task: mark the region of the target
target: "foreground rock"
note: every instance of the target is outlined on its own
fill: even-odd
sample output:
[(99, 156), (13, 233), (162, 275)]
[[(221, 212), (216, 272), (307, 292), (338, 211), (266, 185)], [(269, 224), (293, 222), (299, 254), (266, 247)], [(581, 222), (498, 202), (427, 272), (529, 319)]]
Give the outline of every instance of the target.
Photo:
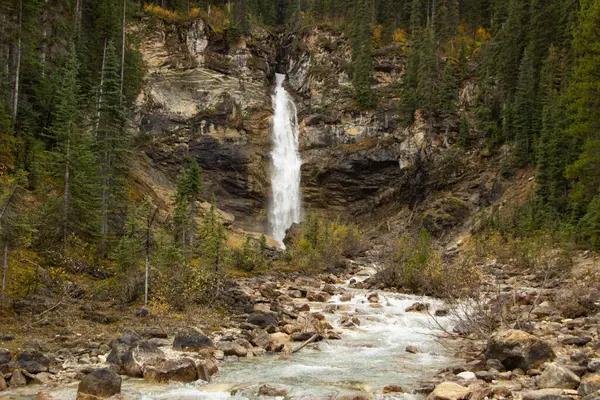
[(78, 387), (77, 398), (78, 400), (98, 398), (108, 398), (121, 392), (121, 387), (122, 379), (117, 373), (107, 368), (94, 370), (81, 381)]
[(552, 360), (556, 357), (550, 345), (531, 334), (518, 330), (505, 330), (495, 333), (488, 342), (485, 354), (486, 359), (496, 359), (500, 361), (507, 370), (521, 369), (525, 371), (532, 367), (538, 366), (544, 362)]
[(27, 349), (17, 356), (17, 363), (19, 367), (25, 370), (30, 373), (35, 374), (48, 371), (50, 364), (50, 360), (43, 354), (39, 351), (34, 349)]
[(540, 377), (538, 385), (541, 389), (549, 388), (576, 389), (580, 383), (580, 378), (573, 372), (561, 364), (555, 363), (548, 363)]
[(2, 348), (0, 348), (0, 364), (5, 364), (11, 361), (11, 354), (9, 350)]
[(558, 389), (542, 389), (523, 393), (523, 400), (572, 400), (573, 396), (577, 394), (574, 390)]
[(9, 380), (10, 387), (20, 387), (25, 386), (27, 385), (27, 381), (23, 371), (19, 370), (12, 371), (12, 375), (10, 381)]
[(143, 374), (144, 379), (159, 382), (167, 382), (171, 381), (182, 382), (192, 382), (198, 379), (197, 367), (193, 361), (189, 359), (185, 359), (181, 360), (167, 360), (160, 363), (159, 365), (146, 367)]
[(458, 384), (453, 382), (443, 382), (436, 387), (429, 395), (426, 400), (459, 400), (466, 399), (469, 395), (470, 391), (469, 389)]
[(144, 368), (149, 365), (154, 365), (164, 360), (165, 356), (163, 352), (154, 343), (142, 339), (134, 333), (127, 332), (113, 342), (111, 351), (107, 358), (107, 362), (117, 366), (122, 374), (134, 377), (142, 377)]
[(600, 391), (600, 374), (593, 374), (584, 377), (581, 381), (578, 391), (579, 396), (584, 397), (595, 394), (595, 393)]
[(193, 352), (197, 352), (206, 349), (211, 349), (215, 347), (211, 339), (200, 331), (193, 328), (187, 328), (187, 329), (179, 331), (176, 335), (173, 342), (173, 349), (181, 351)]
[(277, 385), (262, 385), (259, 390), (258, 394), (260, 395), (258, 396), (279, 397), (283, 397), (287, 396), (288, 392), (288, 390), (286, 387)]

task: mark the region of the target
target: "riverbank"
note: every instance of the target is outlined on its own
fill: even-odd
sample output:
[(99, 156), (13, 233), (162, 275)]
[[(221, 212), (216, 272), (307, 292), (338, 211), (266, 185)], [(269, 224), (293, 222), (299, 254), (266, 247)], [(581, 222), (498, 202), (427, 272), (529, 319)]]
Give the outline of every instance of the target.
[[(439, 367), (449, 363), (450, 352), (439, 345), (431, 334), (433, 326), (426, 312), (405, 312), (419, 297), (349, 288), (348, 283), (367, 278), (373, 272), (356, 263), (348, 271), (338, 275), (328, 274), (313, 278), (295, 276), (263, 277), (242, 280), (236, 290), (238, 297), (246, 299), (245, 311), (234, 316), (205, 336), (196, 330), (178, 328), (173, 336), (167, 334), (166, 330), (149, 327), (122, 335), (111, 343), (103, 343), (91, 351), (78, 357), (64, 355), (66, 351), (59, 351), (60, 356), (46, 355), (52, 367), (60, 369), (36, 374), (25, 371), (27, 380), (34, 384), (38, 374), (49, 379), (43, 386), (19, 389), (15, 395), (36, 395), (37, 391), (48, 392), (49, 398), (73, 397), (74, 387), (52, 391), (48, 386), (57, 385), (61, 387), (74, 379), (81, 378), (92, 369), (110, 366), (122, 374), (146, 377), (147, 381), (130, 380), (123, 384), (130, 397), (147, 391), (160, 395), (178, 388), (165, 385), (159, 388), (150, 381), (194, 381), (198, 378), (209, 380), (221, 368), (212, 385), (188, 386), (188, 390), (217, 391), (221, 394), (239, 390), (260, 391), (263, 385), (284, 386), (292, 394), (305, 396), (307, 388), (319, 388), (324, 396), (341, 395), (370, 396), (376, 393), (404, 391), (413, 392), (422, 376), (432, 376)], [(19, 362), (21, 355), (16, 355), (13, 374), (28, 365)], [(188, 360), (192, 360), (196, 373), (184, 373)], [(290, 354), (316, 335), (317, 339), (297, 353)], [(169, 367), (161, 359), (173, 360)], [(11, 388), (3, 395), (11, 398)], [(332, 381), (320, 381), (327, 375)], [(298, 379), (302, 384), (289, 383)]]
[[(277, 393), (288, 397), (367, 398), (401, 393), (430, 396), (432, 400), (447, 400), (495, 398), (555, 399), (563, 400), (584, 398), (593, 388), (589, 382), (595, 382), (599, 355), (597, 314), (572, 318), (565, 317), (565, 279), (544, 277), (490, 262), (484, 267), (488, 284), (479, 301), (479, 314), (468, 314), (481, 329), (467, 323), (467, 314), (435, 300), (377, 289), (368, 282), (374, 271), (362, 263), (351, 262), (346, 271), (309, 277), (293, 273), (238, 279), (236, 285), (227, 289), (233, 305), (231, 314), (190, 314), (166, 320), (152, 315), (139, 315), (125, 319), (130, 325), (90, 324), (110, 328), (83, 336), (73, 332), (70, 341), (59, 336), (45, 342), (26, 340), (40, 335), (23, 333), (2, 345), (12, 343), (11, 361), (1, 366), (10, 386), (0, 397), (11, 398), (35, 397), (40, 391), (48, 399), (74, 398), (78, 381), (95, 369), (107, 367), (125, 376), (122, 386), (124, 398), (226, 398), (235, 393), (245, 397)], [(482, 335), (486, 315), (502, 313), (504, 323)], [(573, 271), (583, 282), (594, 264), (584, 257)]]

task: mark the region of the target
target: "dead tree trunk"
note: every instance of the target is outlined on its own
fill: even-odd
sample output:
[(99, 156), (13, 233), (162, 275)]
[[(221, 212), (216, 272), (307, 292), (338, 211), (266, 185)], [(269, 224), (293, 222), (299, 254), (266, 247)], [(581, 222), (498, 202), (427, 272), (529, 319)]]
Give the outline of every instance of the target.
[(19, 91), (20, 77), (21, 55), (22, 31), (22, 19), (23, 9), (22, 0), (19, 0), (19, 9), (17, 29), (17, 36), (16, 55), (15, 78), (14, 83), (12, 103), (12, 108), (13, 113), (12, 118), (13, 126), (16, 125), (18, 111)]

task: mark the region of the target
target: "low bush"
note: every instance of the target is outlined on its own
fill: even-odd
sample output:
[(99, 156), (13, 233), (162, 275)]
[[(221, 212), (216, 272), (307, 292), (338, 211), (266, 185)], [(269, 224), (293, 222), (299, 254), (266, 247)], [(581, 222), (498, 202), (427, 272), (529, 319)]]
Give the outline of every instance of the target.
[(232, 252), (231, 261), (234, 268), (248, 272), (267, 271), (272, 263), (267, 254), (268, 247), (265, 235), (262, 235), (259, 241), (251, 236), (246, 236), (244, 244), (241, 249), (234, 249)]
[(358, 227), (352, 224), (345, 224), (338, 220), (330, 221), (311, 212), (306, 218), (301, 227), (289, 245), (288, 252), (290, 265), (295, 269), (307, 273), (314, 273), (323, 271), (330, 267), (338, 266), (346, 257), (354, 257), (365, 250)]
[(423, 294), (443, 298), (459, 298), (468, 297), (477, 292), (482, 280), (481, 275), (471, 254), (463, 254), (451, 262), (445, 263), (442, 259), (440, 252), (434, 248), (430, 234), (424, 228), (418, 236), (405, 235), (401, 237), (385, 263), (378, 270), (375, 279), (379, 284), (386, 287), (401, 288), (419, 294)]
[(476, 256), (480, 259), (490, 261), (494, 258), (497, 263), (510, 266), (517, 270), (526, 270), (541, 277), (551, 278), (569, 275), (573, 265), (572, 257), (573, 251), (572, 242), (566, 241), (547, 232), (534, 236), (527, 236), (521, 237), (496, 233), (487, 233), (476, 238)]

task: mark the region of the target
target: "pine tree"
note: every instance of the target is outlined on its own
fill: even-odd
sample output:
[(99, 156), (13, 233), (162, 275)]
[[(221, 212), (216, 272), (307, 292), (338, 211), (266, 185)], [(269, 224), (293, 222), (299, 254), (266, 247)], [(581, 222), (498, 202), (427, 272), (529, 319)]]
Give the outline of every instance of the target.
[(471, 137), (469, 125), (468, 121), (464, 118), (461, 121), (459, 130), (458, 141), (459, 145), (465, 148), (469, 147), (471, 143)]
[(60, 184), (58, 202), (49, 209), (61, 217), (57, 223), (47, 223), (48, 227), (61, 227), (58, 235), (61, 239), (61, 247), (64, 252), (70, 234), (75, 233), (90, 239), (94, 231), (93, 227), (98, 221), (97, 187), (94, 183), (96, 176), (96, 172), (91, 149), (91, 141), (82, 128), (80, 90), (78, 78), (79, 67), (75, 47), (72, 43), (61, 80), (62, 84), (58, 89), (55, 102), (56, 106), (50, 131), (56, 143), (53, 149), (48, 153), (51, 164), (48, 169), (56, 182)]
[(561, 169), (557, 155), (556, 142), (557, 128), (554, 119), (557, 92), (556, 81), (558, 70), (558, 58), (554, 49), (551, 49), (548, 57), (545, 61), (541, 74), (540, 81), (539, 98), (538, 103), (541, 107), (541, 125), (540, 138), (537, 150), (536, 159), (537, 163), (536, 168), (536, 196), (541, 203), (547, 205), (552, 209), (556, 209), (556, 199), (552, 198), (553, 186), (559, 183), (554, 181), (559, 178), (555, 171), (563, 171), (564, 165)]
[(569, 109), (572, 116), (572, 123), (569, 130), (578, 140), (584, 143), (578, 159), (567, 169), (567, 176), (576, 182), (573, 194), (574, 201), (584, 208), (600, 191), (600, 88), (598, 84), (598, 72), (600, 68), (600, 52), (597, 47), (600, 42), (600, 33), (597, 28), (600, 24), (600, 2), (592, 0), (580, 0), (579, 23), (578, 28), (574, 34), (573, 46), (576, 57), (575, 68), (569, 90), (570, 104)]
[(494, 39), (494, 47), (496, 50), (495, 58), (496, 76), (498, 76), (500, 87), (507, 97), (513, 94), (516, 88), (520, 62), (524, 49), (525, 37), (526, 33), (525, 28), (528, 14), (525, 1), (520, 0), (508, 0), (508, 15), (500, 30)]
[(525, 166), (530, 160), (530, 153), (533, 148), (536, 133), (534, 130), (533, 120), (536, 109), (536, 77), (534, 63), (534, 48), (530, 43), (525, 52), (519, 70), (518, 83), (515, 100), (515, 107), (516, 111), (515, 116), (515, 158), (517, 166)]
[(580, 236), (589, 243), (592, 248), (596, 250), (600, 249), (600, 195), (596, 195), (590, 202), (587, 208), (587, 212), (580, 221), (578, 228)]
[(439, 0), (437, 3), (436, 18), (435, 23), (436, 37), (439, 43), (443, 44), (449, 39), (453, 39), (456, 33), (459, 23), (459, 4), (458, 0)]
[(100, 253), (104, 258), (108, 246), (122, 223), (126, 205), (125, 198), (127, 194), (125, 188), (124, 181), (128, 170), (127, 153), (129, 149), (129, 137), (126, 130), (125, 121), (125, 111), (123, 107), (120, 85), (120, 62), (113, 43), (109, 41), (107, 47), (103, 80), (101, 88), (102, 100), (100, 108), (96, 141), (97, 153), (102, 177), (101, 188), (101, 200)]
[(409, 24), (410, 30), (412, 37), (417, 36), (419, 32), (423, 25), (424, 20), (423, 15), (424, 15), (423, 0), (413, 0), (411, 5), (410, 14)]
[(242, 35), (248, 35), (250, 32), (250, 21), (249, 8), (247, 5), (247, 0), (236, 0), (233, 6), (233, 29), (237, 30)]
[(19, 242), (22, 242), (26, 235), (30, 230), (25, 218), (26, 214), (22, 207), (27, 179), (26, 175), (23, 171), (19, 171), (0, 186), (0, 221), (0, 261), (1, 265), (0, 284), (0, 304), (5, 306), (6, 300), (6, 293), (8, 270), (8, 263), (11, 249), (18, 246)]
[(200, 195), (202, 191), (202, 186), (201, 169), (196, 161), (192, 160), (188, 169), (183, 171), (178, 180), (175, 198), (175, 231), (180, 244), (184, 247), (190, 250), (194, 249), (196, 232), (195, 220), (197, 211), (197, 203), (200, 199)]
[(456, 75), (456, 68), (449, 60), (445, 65), (437, 99), (438, 103), (437, 108), (437, 112), (438, 116), (445, 126), (446, 131), (450, 130), (452, 126), (456, 126), (458, 104), (459, 100), (459, 90)]
[(368, 17), (369, 3), (367, 0), (356, 0), (354, 13), (352, 45), (352, 54), (354, 65), (352, 77), (352, 81), (359, 107), (366, 109), (374, 106), (374, 100), (371, 87), (371, 82), (373, 67), (372, 63), (371, 44), (371, 30)]
[(227, 234), (224, 226), (216, 210), (215, 200), (213, 195), (210, 210), (203, 219), (200, 234), (200, 253), (202, 258), (217, 274), (221, 269), (226, 260), (227, 254), (225, 243), (227, 239)]
[(432, 132), (438, 103), (438, 66), (437, 51), (435, 37), (435, 33), (433, 28), (430, 24), (423, 32), (423, 39), (421, 43), (418, 76), (417, 91), (419, 102), (419, 106), (423, 111), (424, 116), (428, 121), (430, 134)]

